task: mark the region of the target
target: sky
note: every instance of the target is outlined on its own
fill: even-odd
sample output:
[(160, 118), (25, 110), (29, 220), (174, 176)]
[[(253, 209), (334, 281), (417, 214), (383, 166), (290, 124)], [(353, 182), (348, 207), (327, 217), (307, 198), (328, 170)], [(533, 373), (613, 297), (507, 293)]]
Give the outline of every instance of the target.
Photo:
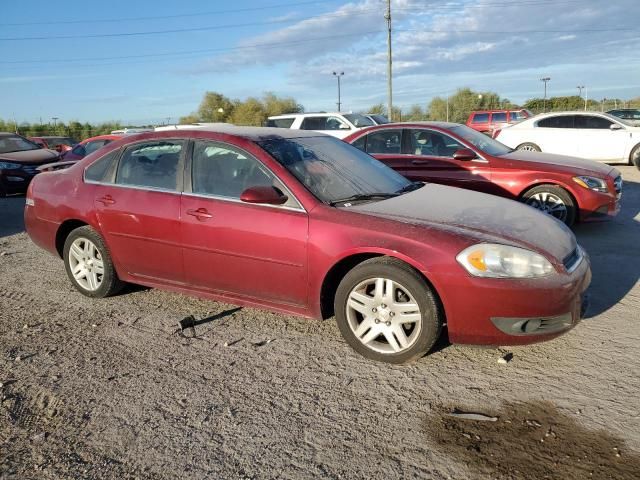
[[(269, 92), (293, 97), (309, 111), (336, 110), (337, 84), (333, 71), (342, 72), (342, 111), (362, 111), (377, 103), (386, 102), (386, 0), (266, 0), (206, 1), (113, 0), (105, 2), (33, 0), (29, 2), (0, 1), (0, 119), (45, 123), (56, 117), (63, 121), (119, 121), (129, 125), (172, 122), (196, 110), (205, 91), (215, 91), (239, 100)], [(640, 6), (639, 0), (392, 0), (394, 105), (407, 109), (415, 103), (425, 107), (432, 97), (452, 94), (459, 87), (494, 91), (518, 104), (543, 95), (542, 77), (549, 77), (548, 96), (578, 94), (577, 85), (585, 85), (590, 99), (640, 97), (640, 58), (638, 54)]]

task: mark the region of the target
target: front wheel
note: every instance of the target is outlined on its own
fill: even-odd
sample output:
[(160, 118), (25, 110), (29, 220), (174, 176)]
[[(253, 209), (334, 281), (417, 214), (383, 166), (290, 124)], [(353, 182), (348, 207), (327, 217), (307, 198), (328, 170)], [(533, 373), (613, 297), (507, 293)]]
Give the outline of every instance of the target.
[(362, 262), (345, 275), (338, 287), (335, 299), (335, 308), (337, 323), (342, 335), (352, 348), (364, 356), (374, 360), (397, 364), (410, 362), (425, 355), (433, 346), (440, 336), (443, 320), (434, 292), (424, 279), (409, 266), (395, 259), (387, 257), (380, 257)]
[(639, 143), (632, 151), (630, 155), (629, 162), (630, 165), (635, 165), (639, 170), (640, 168), (640, 145)]
[(564, 223), (568, 226), (572, 226), (576, 219), (576, 206), (574, 200), (568, 192), (559, 186), (551, 185), (540, 185), (529, 190), (521, 197), (521, 201), (530, 206), (535, 208), (556, 218)]
[(65, 268), (69, 278), (76, 289), (86, 296), (94, 298), (102, 298), (116, 294), (124, 285), (117, 275), (109, 253), (102, 238), (95, 230), (88, 226), (83, 226), (72, 231), (68, 236), (64, 244), (63, 255), (65, 263)]

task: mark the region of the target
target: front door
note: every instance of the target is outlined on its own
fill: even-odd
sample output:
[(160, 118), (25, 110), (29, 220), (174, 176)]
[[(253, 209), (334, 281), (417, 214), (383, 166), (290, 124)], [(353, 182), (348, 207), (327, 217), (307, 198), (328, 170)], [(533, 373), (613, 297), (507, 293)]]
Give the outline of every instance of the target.
[[(307, 252), (308, 218), (307, 213), (276, 177), (259, 161), (246, 152), (228, 144), (208, 141), (195, 141), (191, 161), (191, 177), (182, 199), (181, 213), (186, 279), (192, 286), (201, 289), (299, 306), (307, 305)], [(239, 199), (245, 189), (255, 186), (273, 186), (289, 196), (289, 200), (282, 206), (247, 204)]]
[(598, 161), (627, 161), (624, 157), (626, 152), (627, 144), (630, 140), (630, 133), (623, 127), (613, 131), (610, 126), (619, 124), (602, 117), (591, 115), (577, 115), (575, 118), (575, 126), (577, 130), (578, 140), (578, 156)]
[(107, 244), (119, 267), (131, 275), (152, 280), (161, 280), (173, 283), (182, 283), (184, 279), (179, 231), (181, 167), (184, 142), (168, 140), (138, 143), (127, 148), (120, 159), (113, 183), (105, 182), (96, 185), (95, 200), (98, 220)]

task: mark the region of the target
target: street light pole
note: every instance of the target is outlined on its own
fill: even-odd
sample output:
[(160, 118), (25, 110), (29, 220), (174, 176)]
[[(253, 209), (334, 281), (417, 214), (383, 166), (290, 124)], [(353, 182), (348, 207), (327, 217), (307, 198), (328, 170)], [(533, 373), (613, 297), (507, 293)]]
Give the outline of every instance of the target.
[(544, 91), (543, 108), (543, 112), (546, 112), (546, 108), (547, 90), (547, 84), (550, 80), (552, 78), (548, 77), (544, 77), (540, 79), (543, 83), (544, 81)]
[(588, 97), (588, 89), (585, 85), (585, 104), (584, 111), (587, 111)]
[(338, 103), (337, 101), (338, 112), (342, 111), (341, 110), (341, 76), (344, 76), (344, 72), (342, 72), (338, 73), (334, 71), (333, 74), (337, 78), (338, 86)]
[(54, 120), (54, 125), (53, 130), (54, 128), (54, 134), (57, 133), (56, 125), (57, 121), (60, 118), (58, 117), (52, 117), (53, 122)]
[(391, 0), (387, 0), (387, 9), (385, 14), (385, 18), (387, 22), (387, 44), (388, 48), (387, 75), (387, 84), (388, 106), (388, 120), (393, 121), (392, 83), (392, 32), (391, 9)]

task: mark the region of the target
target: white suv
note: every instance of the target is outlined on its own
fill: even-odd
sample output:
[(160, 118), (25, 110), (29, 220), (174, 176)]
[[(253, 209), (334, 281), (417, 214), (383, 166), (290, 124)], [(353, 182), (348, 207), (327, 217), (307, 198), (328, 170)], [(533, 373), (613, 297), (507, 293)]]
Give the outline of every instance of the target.
[(266, 126), (273, 127), (318, 131), (341, 139), (363, 128), (375, 125), (371, 120), (363, 115), (355, 113), (324, 113), (289, 114), (269, 117)]

